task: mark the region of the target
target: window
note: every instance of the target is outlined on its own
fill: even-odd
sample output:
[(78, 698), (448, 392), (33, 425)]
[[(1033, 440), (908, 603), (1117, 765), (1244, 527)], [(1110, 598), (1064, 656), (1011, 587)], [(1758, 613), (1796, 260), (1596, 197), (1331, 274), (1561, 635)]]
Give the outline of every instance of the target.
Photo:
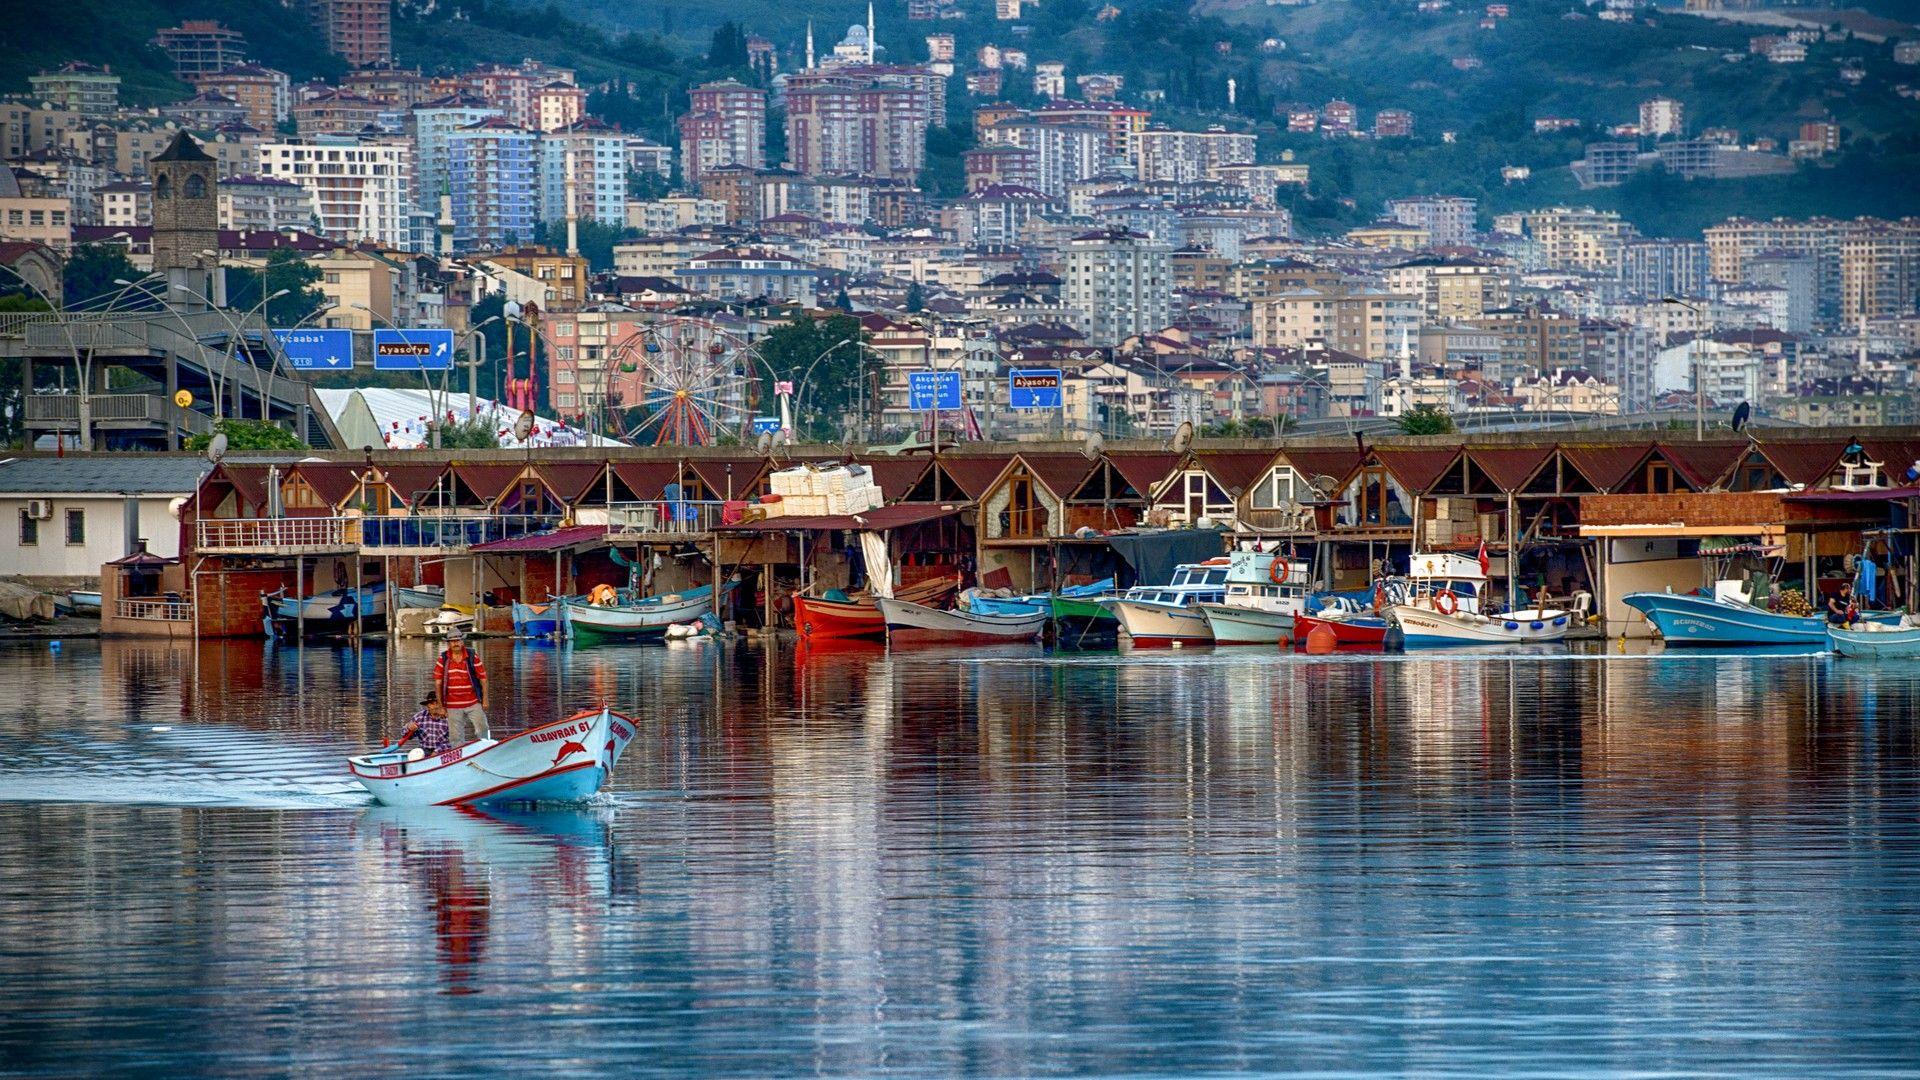
[(66, 536), (66, 543), (71, 546), (84, 545), (86, 541), (85, 516), (85, 510), (81, 508), (69, 508), (65, 514)]
[(19, 512), (19, 543), (21, 547), (36, 546), (38, 542), (39, 522), (29, 514), (28, 510), (23, 508)]

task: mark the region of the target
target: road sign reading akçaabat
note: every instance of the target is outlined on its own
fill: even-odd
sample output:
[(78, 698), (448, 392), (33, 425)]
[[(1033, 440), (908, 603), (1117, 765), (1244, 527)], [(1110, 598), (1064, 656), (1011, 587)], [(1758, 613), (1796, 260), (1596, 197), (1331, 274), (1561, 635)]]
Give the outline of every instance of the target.
[(373, 335), (374, 367), (378, 370), (447, 370), (453, 366), (453, 331), (449, 329), (409, 329), (405, 330), (374, 330)]
[(917, 412), (957, 410), (962, 409), (962, 387), (960, 373), (953, 371), (909, 372), (909, 410)]
[(1063, 407), (1062, 386), (1062, 372), (1058, 369), (1016, 369), (1009, 372), (1009, 404), (1012, 409), (1057, 409)]
[(352, 331), (348, 329), (299, 328), (295, 329), (275, 329), (273, 332), (290, 368), (298, 370), (349, 370), (353, 365), (353, 348)]

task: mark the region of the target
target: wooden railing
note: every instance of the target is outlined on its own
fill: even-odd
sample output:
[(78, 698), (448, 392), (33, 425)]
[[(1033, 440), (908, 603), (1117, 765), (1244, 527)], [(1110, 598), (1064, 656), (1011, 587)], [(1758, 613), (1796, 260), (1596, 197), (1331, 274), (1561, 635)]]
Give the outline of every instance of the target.
[(357, 545), (359, 519), (340, 517), (283, 517), (273, 518), (204, 520), (197, 523), (196, 549), (202, 552), (292, 553), (302, 550), (350, 548)]

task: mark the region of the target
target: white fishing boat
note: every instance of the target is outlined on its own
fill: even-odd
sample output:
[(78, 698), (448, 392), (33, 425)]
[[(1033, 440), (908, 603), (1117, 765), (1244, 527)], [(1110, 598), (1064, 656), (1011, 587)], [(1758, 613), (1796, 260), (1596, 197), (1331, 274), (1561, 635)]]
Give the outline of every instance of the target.
[(1044, 630), (1050, 614), (1046, 609), (1020, 614), (983, 614), (954, 610), (942, 610), (895, 598), (877, 597), (875, 602), (885, 623), (888, 641), (892, 644), (1002, 644), (1037, 639)]
[(1134, 586), (1118, 597), (1103, 599), (1100, 603), (1112, 610), (1122, 629), (1136, 646), (1151, 647), (1213, 643), (1213, 633), (1199, 604), (1224, 601), (1230, 559), (1223, 556), (1198, 563), (1180, 565), (1168, 585), (1160, 586)]
[(1230, 553), (1224, 600), (1197, 603), (1216, 644), (1276, 645), (1293, 638), (1295, 617), (1305, 609), (1310, 571), (1308, 564), (1278, 552), (1238, 550)]
[[(619, 637), (634, 638), (663, 636), (670, 626), (699, 619), (713, 609), (711, 585), (633, 601), (597, 604), (580, 597), (557, 598), (554, 603), (559, 610), (563, 633), (575, 637)], [(738, 581), (728, 581), (723, 588), (723, 594), (737, 586)]]
[(597, 793), (637, 730), (633, 720), (604, 707), (536, 727), (503, 740), (481, 739), (430, 757), (413, 750), (385, 749), (349, 759), (350, 772), (380, 804), (397, 806), (470, 805), (547, 802), (580, 802)]
[[(1571, 628), (1575, 616), (1570, 611), (1552, 608), (1531, 608), (1495, 615), (1485, 598), (1489, 579), (1483, 553), (1479, 558), (1450, 553), (1423, 553), (1412, 556), (1405, 599), (1388, 607), (1389, 618), (1399, 629), (1406, 647), (1535, 643), (1561, 641)], [(1510, 580), (1509, 595), (1516, 593)]]

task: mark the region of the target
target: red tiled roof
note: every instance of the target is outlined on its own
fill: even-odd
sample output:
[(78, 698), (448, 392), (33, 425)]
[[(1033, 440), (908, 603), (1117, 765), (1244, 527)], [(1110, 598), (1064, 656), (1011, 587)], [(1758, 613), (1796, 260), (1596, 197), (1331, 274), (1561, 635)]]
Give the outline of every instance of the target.
[(1276, 455), (1271, 451), (1204, 451), (1195, 454), (1195, 461), (1228, 495), (1236, 498), (1264, 474)]
[(1331, 476), (1342, 487), (1361, 466), (1365, 458), (1364, 452), (1356, 448), (1333, 448), (1329, 449), (1283, 449), (1281, 456), (1298, 472), (1309, 478), (1318, 475)]
[(524, 466), (512, 464), (453, 464), (453, 471), (458, 480), (478, 497), (488, 503), (496, 502), (524, 471)]
[(1747, 453), (1749, 443), (1742, 442), (1682, 442), (1657, 444), (1656, 449), (1682, 476), (1690, 486), (1698, 490), (1705, 490), (1720, 482)]
[(725, 498), (729, 491), (728, 465), (732, 465), (731, 490), (735, 499), (752, 490), (766, 466), (765, 460), (754, 458), (741, 459), (689, 459), (686, 463), (687, 470), (698, 478), (714, 499)]
[(297, 473), (329, 507), (338, 507), (358, 486), (357, 470), (352, 465), (315, 462), (301, 462), (288, 471)]
[(1881, 462), (1889, 475), (1895, 477), (1903, 475), (1906, 468), (1916, 461), (1920, 461), (1920, 439), (1869, 438), (1861, 440), (1870, 460)]
[(1458, 459), (1460, 451), (1457, 447), (1435, 448), (1403, 448), (1381, 447), (1373, 451), (1374, 458), (1405, 488), (1412, 494), (1422, 494), (1431, 489)]
[(587, 494), (604, 473), (604, 466), (599, 463), (577, 462), (543, 463), (536, 466), (534, 472), (557, 498), (571, 506)]
[(884, 498), (890, 502), (903, 498), (926, 476), (932, 460), (923, 456), (890, 456), (865, 459), (859, 462), (870, 471), (874, 483), (880, 487)]
[(1811, 486), (1826, 478), (1838, 464), (1851, 440), (1841, 438), (1812, 440), (1757, 440), (1757, 449), (1781, 474), (1790, 484)]
[(1492, 480), (1502, 492), (1514, 492), (1523, 488), (1552, 456), (1553, 446), (1529, 447), (1474, 448), (1466, 451), (1469, 460)]
[(1062, 499), (1070, 498), (1095, 468), (1097, 462), (1080, 453), (1023, 453), (1019, 456), (1033, 475), (1051, 491)]
[(503, 539), (472, 546), (469, 550), (476, 553), (498, 554), (505, 553), (536, 553), (562, 551), (575, 546), (599, 541), (605, 537), (608, 527), (604, 525), (576, 525), (550, 531)]
[(940, 461), (947, 473), (970, 499), (979, 500), (1012, 459), (1012, 455), (975, 455), (965, 456), (942, 457)]
[(1185, 455), (1170, 451), (1142, 451), (1138, 452), (1115, 452), (1107, 455), (1108, 461), (1143, 498), (1151, 498), (1158, 487), (1180, 466)]
[(1652, 450), (1651, 443), (1587, 446), (1561, 446), (1561, 453), (1568, 464), (1574, 467), (1591, 486), (1602, 492), (1610, 492), (1625, 483)]
[(611, 466), (616, 478), (630, 489), (636, 499), (651, 500), (661, 497), (667, 485), (675, 482), (679, 472), (677, 463), (669, 460), (619, 461)]

